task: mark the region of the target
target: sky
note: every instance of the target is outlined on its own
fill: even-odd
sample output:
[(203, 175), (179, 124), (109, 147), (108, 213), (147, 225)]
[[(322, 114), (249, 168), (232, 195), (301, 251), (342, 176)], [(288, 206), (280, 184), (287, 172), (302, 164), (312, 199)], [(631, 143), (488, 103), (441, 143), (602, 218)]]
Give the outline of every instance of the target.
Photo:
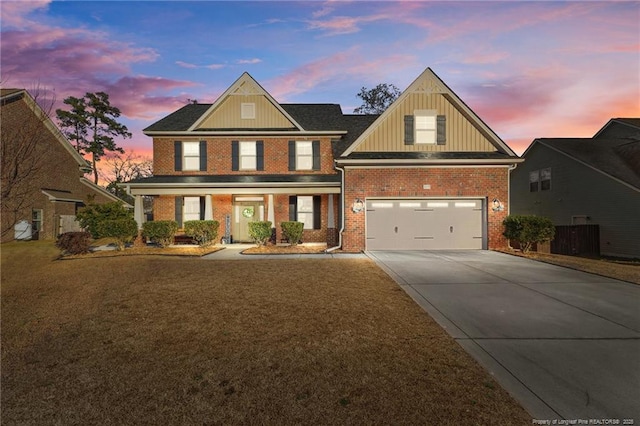
[(211, 104), (246, 70), (280, 103), (339, 103), (346, 114), (362, 104), (357, 95), (362, 87), (371, 88), (380, 83), (394, 84), (404, 91), (428, 66), (490, 127), (519, 155), (537, 137), (591, 137), (613, 117), (640, 117), (640, 1), (605, 2), (505, 1), (298, 1), (96, 1), (2, 0), (0, 7), (0, 81), (3, 88), (35, 89), (55, 99), (59, 108), (64, 98), (102, 91), (109, 94), (111, 103), (123, 112), (119, 119), (133, 135), (132, 139), (117, 139), (118, 146), (142, 156), (152, 156), (152, 139), (141, 130), (193, 100)]

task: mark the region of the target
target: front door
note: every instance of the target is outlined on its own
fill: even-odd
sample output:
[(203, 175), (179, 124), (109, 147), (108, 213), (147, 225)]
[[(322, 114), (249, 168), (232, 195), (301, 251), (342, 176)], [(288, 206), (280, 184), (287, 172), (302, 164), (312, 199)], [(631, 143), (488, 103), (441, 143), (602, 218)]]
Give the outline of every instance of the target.
[(261, 197), (239, 197), (234, 200), (233, 216), (232, 237), (234, 242), (251, 242), (251, 238), (249, 232), (249, 223), (251, 222), (264, 220), (264, 199)]

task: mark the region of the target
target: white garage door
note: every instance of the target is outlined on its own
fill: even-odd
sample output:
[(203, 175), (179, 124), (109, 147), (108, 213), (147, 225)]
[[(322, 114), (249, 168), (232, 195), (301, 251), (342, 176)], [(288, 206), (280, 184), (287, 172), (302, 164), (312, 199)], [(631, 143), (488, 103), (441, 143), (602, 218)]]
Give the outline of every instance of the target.
[(391, 200), (382, 199), (378, 200), (366, 200), (366, 232), (367, 250), (424, 250), (447, 249), (482, 249), (484, 245), (483, 224), (483, 199), (431, 199), (427, 200), (401, 199)]

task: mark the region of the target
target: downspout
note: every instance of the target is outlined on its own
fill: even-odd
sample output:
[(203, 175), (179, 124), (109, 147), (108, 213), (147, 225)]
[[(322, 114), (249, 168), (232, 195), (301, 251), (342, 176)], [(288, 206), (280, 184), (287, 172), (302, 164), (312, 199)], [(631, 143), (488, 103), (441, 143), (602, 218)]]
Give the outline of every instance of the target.
[(342, 235), (344, 231), (345, 227), (345, 203), (344, 205), (345, 197), (345, 181), (344, 168), (341, 168), (336, 165), (336, 169), (341, 171), (341, 181), (340, 204), (340, 208), (339, 212), (341, 213), (341, 225), (340, 225), (338, 245), (325, 250), (325, 253), (329, 253), (337, 249), (341, 248), (342, 244)]
[[(511, 172), (516, 169), (518, 164), (514, 163), (508, 167), (508, 197), (507, 202), (508, 206), (507, 215), (511, 214), (510, 213), (511, 205)], [(510, 244), (510, 240), (507, 240), (507, 245), (509, 249), (513, 249)]]

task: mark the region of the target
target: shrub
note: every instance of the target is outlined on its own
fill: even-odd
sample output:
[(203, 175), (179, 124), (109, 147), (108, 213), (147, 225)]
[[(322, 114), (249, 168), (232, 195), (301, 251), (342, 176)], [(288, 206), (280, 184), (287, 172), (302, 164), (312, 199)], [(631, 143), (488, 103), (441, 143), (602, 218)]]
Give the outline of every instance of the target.
[(88, 253), (89, 251), (91, 240), (91, 234), (87, 232), (68, 232), (60, 235), (56, 241), (56, 247), (60, 249), (65, 254), (73, 254), (71, 255)]
[(122, 202), (116, 201), (114, 202), (100, 204), (90, 203), (86, 206), (80, 209), (76, 214), (76, 218), (82, 228), (90, 233), (95, 240), (106, 236), (100, 234), (99, 225), (103, 220), (111, 220), (133, 218), (133, 213), (129, 210), (125, 208)]
[(268, 221), (256, 221), (249, 223), (249, 234), (252, 239), (258, 246), (262, 246), (266, 244), (271, 237), (272, 233), (271, 225), (272, 227), (272, 222)]
[(193, 220), (184, 222), (184, 231), (186, 235), (192, 238), (201, 246), (207, 246), (214, 243), (218, 234), (219, 222), (214, 220)]
[(165, 247), (173, 243), (175, 235), (178, 229), (178, 223), (175, 221), (155, 221), (145, 222), (143, 225), (143, 236), (150, 239), (153, 242), (157, 244), (161, 247)]
[(510, 215), (504, 219), (503, 224), (505, 228), (503, 235), (510, 240), (517, 241), (520, 245), (523, 252), (528, 252), (534, 243), (546, 242), (553, 240), (555, 233), (555, 227), (553, 223), (549, 218), (530, 215)]
[(290, 243), (293, 246), (297, 245), (301, 240), (302, 237), (304, 224), (302, 222), (291, 221), (287, 222), (282, 222), (281, 225), (282, 231), (284, 236)]
[(130, 218), (110, 219), (103, 220), (98, 223), (98, 231), (101, 237), (110, 237), (116, 239), (117, 249), (120, 251), (124, 249), (126, 243), (132, 242), (138, 236), (138, 227), (136, 222), (133, 218), (129, 217)]

